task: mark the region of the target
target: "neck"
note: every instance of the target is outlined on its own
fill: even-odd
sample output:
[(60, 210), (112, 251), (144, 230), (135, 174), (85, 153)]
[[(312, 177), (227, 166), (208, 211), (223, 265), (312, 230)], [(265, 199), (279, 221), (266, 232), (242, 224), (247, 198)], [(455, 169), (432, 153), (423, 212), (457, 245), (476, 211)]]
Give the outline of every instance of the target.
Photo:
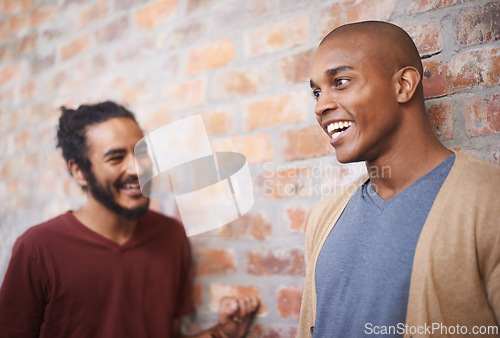
[(453, 153), (440, 143), (429, 126), (428, 128), (413, 128), (413, 130), (405, 130), (402, 137), (396, 142), (394, 147), (381, 156), (371, 161), (366, 162), (367, 169), (371, 181), (378, 194), (382, 199), (387, 200), (391, 198), (403, 190), (424, 175), (436, 167), (449, 156)]
[(102, 236), (120, 245), (125, 244), (133, 235), (138, 224), (138, 220), (129, 220), (122, 217), (109, 210), (100, 203), (94, 199), (89, 195), (87, 201), (81, 208), (74, 212), (74, 216), (84, 225), (88, 228)]

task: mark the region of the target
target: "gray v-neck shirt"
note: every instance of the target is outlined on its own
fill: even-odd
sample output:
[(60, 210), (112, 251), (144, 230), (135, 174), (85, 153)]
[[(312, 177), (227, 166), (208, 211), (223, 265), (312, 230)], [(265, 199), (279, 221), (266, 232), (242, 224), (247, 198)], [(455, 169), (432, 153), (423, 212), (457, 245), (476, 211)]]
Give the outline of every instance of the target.
[(388, 337), (403, 337), (413, 259), (417, 242), (423, 226), (435, 199), (455, 160), (454, 153), (436, 167), (386, 202), (378, 196), (369, 181), (357, 190), (349, 202), (324, 244), (318, 257), (315, 274), (317, 297), (317, 312), (313, 337), (358, 337), (383, 334)]

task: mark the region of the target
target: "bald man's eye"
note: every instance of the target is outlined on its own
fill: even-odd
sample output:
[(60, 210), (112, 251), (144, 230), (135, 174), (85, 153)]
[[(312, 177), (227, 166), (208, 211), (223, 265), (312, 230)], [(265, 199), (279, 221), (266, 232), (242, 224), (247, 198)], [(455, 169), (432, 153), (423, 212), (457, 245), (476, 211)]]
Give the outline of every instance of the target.
[(320, 90), (313, 90), (312, 93), (313, 96), (316, 101), (317, 101), (321, 93)]
[(348, 79), (344, 78), (337, 78), (339, 79), (335, 79), (334, 84), (337, 87), (341, 86), (347, 83), (348, 81)]

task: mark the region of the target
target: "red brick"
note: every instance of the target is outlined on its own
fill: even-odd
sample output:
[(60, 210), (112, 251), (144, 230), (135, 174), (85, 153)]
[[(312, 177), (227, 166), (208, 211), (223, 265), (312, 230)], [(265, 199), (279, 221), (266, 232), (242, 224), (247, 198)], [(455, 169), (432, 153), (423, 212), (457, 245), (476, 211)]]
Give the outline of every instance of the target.
[(270, 238), (272, 234), (272, 228), (269, 222), (263, 218), (262, 214), (254, 213), (247, 213), (236, 220), (218, 229), (218, 236), (221, 238), (228, 239), (249, 238), (259, 240), (264, 240)]
[(26, 101), (26, 100), (30, 100), (34, 97), (37, 86), (37, 84), (36, 80), (32, 80), (23, 85), (23, 86), (21, 89), (21, 98)]
[(448, 74), (450, 82), (454, 92), (474, 86), (479, 85), (486, 87), (492, 87), (496, 85), (500, 82), (500, 60), (499, 49), (487, 49), (489, 50), (474, 51), (466, 52), (454, 58), (448, 65)]
[(465, 117), (466, 123), (466, 132), (467, 136), (474, 136), (500, 133), (500, 95), (497, 94), (485, 99), (477, 96), (469, 100), (466, 105)]
[(33, 143), (33, 136), (31, 132), (27, 130), (25, 130), (15, 134), (14, 139), (14, 150), (17, 151), (22, 151)]
[(498, 23), (500, 15), (500, 2), (492, 2), (480, 7), (476, 7), (464, 9), (459, 12), (455, 21), (455, 27), (457, 40), (460, 45), (467, 46), (480, 43), (495, 41), (500, 39), (500, 26)]
[(312, 171), (312, 167), (294, 167), (290, 168), (280, 168), (274, 171), (267, 169), (265, 173), (259, 176), (256, 180), (254, 186), (260, 195), (280, 199), (295, 197), (306, 197), (311, 196), (312, 184), (312, 179), (311, 175)]
[(206, 111), (203, 112), (203, 119), (207, 132), (209, 136), (220, 135), (228, 133), (231, 129), (232, 125), (232, 114), (227, 110), (218, 109), (220, 110)]
[(328, 8), (324, 8), (318, 11), (318, 30), (321, 37), (323, 37), (335, 28), (343, 24), (350, 22), (370, 20), (385, 20), (389, 19), (395, 8), (396, 0), (382, 0), (378, 1), (366, 0), (346, 0), (348, 1), (339, 2), (334, 4)]
[(252, 67), (248, 67), (226, 70), (218, 72), (213, 78), (212, 85), (215, 99), (232, 99), (236, 97), (253, 94), (271, 87), (272, 83), (272, 77), (268, 75), (273, 71), (269, 64), (260, 64)]
[(8, 20), (0, 20), (0, 41), (6, 41), (9, 39), (10, 35), (10, 21)]
[(442, 8), (453, 5), (457, 3), (457, 0), (411, 0), (406, 12), (409, 14), (409, 13), (418, 12), (423, 12)]
[(3, 179), (10, 178), (14, 176), (19, 172), (21, 168), (20, 159), (16, 157), (10, 157), (12, 158), (7, 158), (2, 160), (0, 164), (0, 175)]
[(426, 56), (438, 53), (443, 50), (443, 40), (436, 25), (430, 25), (426, 23), (409, 27), (405, 27), (405, 29), (413, 39), (421, 56)]
[(16, 10), (20, 6), (21, 2), (18, 0), (3, 0), (0, 4), (3, 13), (7, 13)]
[(301, 52), (281, 58), (279, 61), (279, 74), (281, 82), (286, 83), (299, 83), (308, 82), (310, 78), (310, 74), (312, 65), (312, 59), (314, 54), (313, 50), (309, 49), (309, 50)]
[(297, 275), (301, 276), (305, 275), (305, 270), (304, 251), (297, 249), (259, 249), (258, 251), (248, 252), (246, 254), (246, 270), (248, 274), (259, 276), (282, 275)]
[(298, 207), (288, 208), (286, 211), (287, 217), (290, 223), (289, 229), (296, 232), (305, 233), (307, 227), (307, 223), (311, 209), (310, 208), (306, 209), (300, 206)]
[(38, 34), (34, 34), (25, 37), (22, 39), (19, 47), (19, 54), (26, 54), (31, 53), (35, 51), (36, 45), (38, 38)]
[(499, 142), (483, 147), (479, 148), (469, 149), (468, 152), (482, 159), (498, 166), (500, 166), (500, 142)]
[(103, 27), (97, 30), (96, 34), (97, 40), (100, 43), (109, 42), (117, 39), (124, 36), (126, 34), (129, 27), (129, 23), (128, 16), (123, 16), (118, 18), (107, 24)]
[(297, 337), (297, 327), (295, 326), (272, 325), (271, 327), (265, 326), (257, 322), (250, 326), (247, 337), (252, 338), (280, 338)]
[(239, 152), (246, 156), (249, 164), (260, 163), (274, 160), (274, 152), (269, 135), (265, 134), (254, 134), (250, 135), (240, 135), (226, 138), (216, 141), (212, 144), (214, 151)]
[(294, 47), (308, 42), (309, 38), (309, 18), (305, 13), (283, 21), (281, 21), (276, 23), (274, 22), (262, 25), (254, 29), (249, 32), (245, 33), (244, 38), (245, 49), (249, 55), (253, 56), (258, 55), (275, 52), (281, 50)]
[(207, 18), (203, 17), (195, 17), (188, 20), (184, 20), (174, 27), (172, 31), (167, 34), (159, 35), (157, 42), (158, 47), (165, 51), (169, 51), (177, 49), (187, 45), (194, 45), (198, 41), (204, 36), (207, 29), (206, 24)]
[(277, 300), (276, 298), (278, 315), (283, 318), (298, 320), (299, 319), (301, 303), (302, 299), (303, 287), (285, 286), (281, 286), (277, 292)]
[(204, 103), (204, 99), (206, 90), (206, 82), (205, 78), (199, 78), (192, 81), (186, 82), (171, 86), (166, 89), (165, 98), (165, 102), (168, 102), (169, 108), (173, 110), (187, 108), (192, 108), (200, 106)]
[(5, 64), (12, 60), (13, 56), (13, 54), (11, 48), (8, 46), (4, 46), (0, 47), (0, 63), (4, 63)]
[(196, 308), (200, 308), (203, 304), (203, 284), (197, 283), (199, 284), (195, 284), (193, 292), (193, 296), (194, 304)]
[(163, 0), (150, 4), (136, 12), (134, 17), (137, 24), (140, 29), (151, 29), (156, 27), (163, 23), (174, 16), (176, 10), (178, 5), (178, 0)]
[[(219, 308), (219, 303), (222, 297), (242, 297), (261, 296), (260, 292), (255, 286), (233, 285), (224, 284), (218, 283), (211, 283), (208, 295), (209, 303), (209, 307), (212, 312), (218, 312)], [(269, 308), (268, 306), (265, 306), (265, 299), (262, 299), (261, 305), (258, 311), (257, 310), (257, 315), (262, 315), (268, 312)]]
[(46, 7), (41, 7), (36, 9), (32, 12), (30, 14), (30, 26), (32, 27), (36, 27), (40, 25), (45, 22), (49, 21), (55, 17), (56, 7), (54, 6), (44, 6)]
[(195, 259), (195, 276), (214, 275), (224, 275), (231, 271), (236, 271), (235, 260), (234, 253), (224, 249), (207, 249), (203, 250), (197, 250), (194, 255)]
[(13, 1), (18, 1), (21, 6), (21, 8), (23, 11), (27, 11), (31, 9), (36, 5), (36, 1), (34, 0), (15, 0)]
[(436, 102), (432, 102), (428, 105), (427, 110), (427, 114), (430, 122), (433, 128), (434, 133), (440, 140), (444, 140), (453, 139), (453, 131), (454, 123), (453, 114), (452, 103), (450, 99), (446, 98)]
[(168, 124), (175, 121), (169, 108), (164, 106), (159, 107), (155, 104), (145, 104), (143, 103), (138, 105), (134, 105), (134, 111), (141, 113), (138, 116), (140, 125), (144, 130), (149, 131)]
[(78, 17), (76, 24), (76, 28), (79, 29), (86, 27), (90, 24), (97, 21), (101, 20), (105, 18), (107, 14), (109, 9), (107, 0), (100, 0), (95, 4), (90, 5), (83, 10), (82, 10)]
[(253, 130), (266, 127), (269, 127), (281, 124), (302, 122), (306, 117), (307, 109), (308, 93), (303, 91), (301, 92), (297, 92), (271, 96), (244, 104), (245, 124), (247, 130)]
[(90, 34), (85, 34), (61, 46), (59, 52), (60, 60), (64, 61), (73, 58), (82, 53), (88, 50), (90, 46)]
[(40, 121), (57, 121), (60, 115), (60, 111), (52, 106), (51, 104), (43, 103), (37, 103), (30, 106), (28, 110), (27, 120), (31, 123), (36, 123)]
[(248, 1), (234, 0), (224, 1), (224, 4), (213, 6), (210, 11), (210, 33), (216, 35), (227, 34), (228, 31), (234, 31), (236, 28), (250, 25), (258, 19), (263, 17), (271, 13), (272, 7), (272, 3), (268, 0), (254, 0)]
[(35, 56), (32, 60), (31, 63), (31, 69), (34, 74), (37, 74), (52, 68), (55, 63), (56, 55), (52, 54), (44, 56), (38, 56), (36, 53)]
[(108, 62), (105, 55), (101, 54), (98, 54), (92, 58), (92, 70), (94, 73), (95, 74), (102, 74), (102, 73), (108, 66)]
[(236, 48), (231, 38), (227, 38), (198, 48), (192, 49), (189, 53), (189, 57), (185, 74), (190, 75), (202, 72), (208, 70), (225, 66), (235, 59), (236, 52)]
[(126, 39), (122, 45), (121, 43), (116, 53), (116, 62), (125, 62), (139, 60), (143, 60), (155, 53), (155, 43), (154, 38), (150, 35), (145, 36), (141, 36), (140, 38), (132, 39)]
[(187, 12), (189, 13), (200, 10), (216, 2), (216, 0), (188, 0), (187, 3)]
[(424, 71), (422, 80), (424, 91), (424, 96), (426, 99), (445, 95), (449, 91), (449, 86), (447, 76), (447, 67), (442, 61), (438, 60), (433, 60), (431, 61), (424, 61), (423, 64)]
[(17, 178), (13, 178), (6, 180), (5, 189), (5, 195), (3, 196), (11, 196), (11, 195), (16, 193), (22, 189), (25, 184), (26, 184), (25, 179), (16, 177)]
[(290, 130), (284, 131), (281, 135), (281, 150), (283, 158), (287, 161), (330, 155), (334, 153), (334, 149), (330, 144), (328, 135), (323, 131), (319, 125), (315, 124), (307, 127), (296, 130)]
[(22, 73), (22, 64), (18, 63), (14, 63), (16, 64), (7, 65), (0, 68), (0, 86), (2, 86), (11, 81), (19, 77)]
[(25, 14), (19, 14), (10, 18), (9, 22), (9, 26), (10, 32), (11, 34), (29, 26), (29, 15)]

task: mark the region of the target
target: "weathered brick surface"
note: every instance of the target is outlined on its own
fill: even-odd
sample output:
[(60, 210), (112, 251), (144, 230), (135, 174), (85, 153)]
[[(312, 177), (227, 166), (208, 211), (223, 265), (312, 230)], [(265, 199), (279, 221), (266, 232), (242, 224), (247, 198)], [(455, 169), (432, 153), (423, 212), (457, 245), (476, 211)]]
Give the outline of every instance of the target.
[(457, 16), (455, 25), (457, 40), (459, 44), (465, 46), (493, 41), (500, 39), (500, 27), (499, 23), (500, 15), (500, 2), (491, 2), (493, 3), (488, 3), (483, 6), (462, 9)]
[[(493, 0), (335, 0), (319, 1), (313, 6), (307, 0), (184, 0), (2, 0), (0, 5), (0, 278), (4, 273), (14, 241), (28, 227), (81, 205), (86, 197), (70, 175), (56, 145), (55, 133), (61, 105), (69, 107), (110, 99), (123, 103), (134, 112), (145, 132), (186, 117), (201, 114), (214, 151), (235, 151), (246, 155), (251, 176), (255, 203), (249, 212), (236, 220), (215, 230), (192, 237), (195, 315), (183, 324), (193, 334), (214, 324), (219, 299), (226, 295), (261, 295), (264, 303), (248, 337), (292, 337), (296, 335), (304, 273), (304, 236), (311, 207), (324, 195), (353, 188), (350, 182), (366, 170), (364, 164), (340, 165), (326, 135), (316, 123), (308, 81), (314, 54), (321, 37), (339, 25), (364, 19), (382, 19), (402, 25), (415, 41), (424, 65), (423, 83), (427, 114), (435, 134), (448, 147), (468, 152), (500, 166), (500, 112), (499, 3)], [(174, 199), (152, 200), (151, 208), (181, 220)]]
[(249, 163), (261, 163), (271, 161), (274, 159), (274, 152), (269, 135), (265, 134), (253, 134), (251, 135), (246, 135), (230, 137), (217, 141), (212, 144), (214, 151), (239, 152), (246, 156)]
[(266, 250), (260, 250), (247, 252), (246, 272), (250, 274), (259, 276), (280, 275), (304, 275), (305, 271), (304, 252), (300, 249), (293, 249), (289, 250), (279, 249), (270, 249)]
[(275, 95), (248, 103), (244, 105), (246, 130), (252, 130), (282, 124), (292, 124), (300, 122), (305, 119), (307, 112), (307, 105), (308, 93), (304, 92), (296, 92), (287, 94)]
[(308, 50), (284, 57), (279, 60), (279, 70), (280, 80), (285, 83), (303, 83), (309, 81), (310, 77), (310, 72), (312, 63), (312, 59), (314, 54), (313, 50)]
[(454, 124), (452, 102), (448, 99), (443, 99), (436, 102), (432, 102), (428, 105), (427, 110), (428, 117), (430, 122), (437, 137), (441, 140), (447, 140), (453, 138), (453, 128)]
[(411, 0), (408, 7), (407, 6), (407, 11), (408, 13), (417, 12), (422, 12), (431, 10), (440, 9), (449, 6), (455, 5), (458, 1), (459, 0)]
[(289, 229), (296, 232), (305, 233), (310, 212), (310, 210), (302, 207), (295, 207), (286, 209), (286, 213), (287, 217), (290, 222)]
[(195, 264), (196, 268), (195, 275), (199, 276), (206, 275), (223, 275), (231, 271), (235, 271), (236, 270), (234, 253), (227, 250), (221, 249), (207, 249), (205, 250), (199, 250), (195, 252)]
[(236, 97), (251, 95), (270, 88), (272, 84), (272, 80), (268, 75), (273, 71), (269, 64), (259, 64), (257, 65), (253, 65), (242, 68), (237, 68), (219, 72), (214, 77), (212, 83), (212, 89), (213, 97), (218, 100), (229, 99)]
[(393, 12), (396, 4), (396, 0), (383, 0), (375, 2), (370, 0), (363, 0), (359, 1), (353, 0), (346, 0), (348, 1), (336, 2), (330, 7), (325, 9), (321, 9), (317, 12), (319, 17), (318, 24), (318, 30), (321, 37), (323, 37), (335, 28), (345, 23), (367, 20), (387, 20)]
[(443, 45), (443, 41), (439, 33), (439, 30), (436, 24), (421, 24), (409, 27), (404, 27), (407, 31), (414, 41), (421, 56), (425, 56), (435, 54), (442, 51)]
[(137, 24), (140, 29), (151, 29), (161, 24), (174, 16), (178, 4), (178, 0), (163, 0), (159, 1), (152, 2), (136, 12), (134, 16)]
[(186, 74), (191, 75), (211, 69), (225, 66), (234, 60), (236, 52), (235, 46), (231, 38), (227, 38), (222, 40), (191, 50), (186, 69)]
[(279, 316), (283, 318), (297, 319), (299, 318), (303, 287), (285, 286), (281, 286), (277, 291), (277, 307)]
[(245, 34), (244, 38), (246, 49), (250, 55), (258, 55), (278, 51), (283, 49), (297, 46), (309, 40), (309, 19), (307, 15), (300, 15), (289, 19), (275, 23), (270, 23), (259, 27)]
[(241, 238), (248, 238), (258, 240), (262, 240), (269, 239), (272, 234), (272, 229), (270, 224), (261, 214), (257, 214), (250, 212), (230, 223), (219, 228), (218, 232), (218, 236), (223, 239), (228, 239), (233, 240)]
[(466, 121), (466, 132), (468, 136), (488, 135), (489, 134), (500, 133), (500, 95), (496, 94), (486, 98), (482, 98), (478, 96), (471, 99), (467, 102), (465, 115)]
[(90, 47), (91, 40), (89, 34), (85, 34), (79, 37), (78, 37), (67, 43), (62, 45), (59, 52), (60, 60), (64, 61), (73, 58), (78, 55), (88, 50)]
[(322, 129), (318, 124), (295, 130), (288, 130), (282, 133), (281, 138), (281, 149), (284, 159), (288, 161), (321, 156), (332, 154), (334, 153), (334, 148), (329, 143), (329, 137)]

